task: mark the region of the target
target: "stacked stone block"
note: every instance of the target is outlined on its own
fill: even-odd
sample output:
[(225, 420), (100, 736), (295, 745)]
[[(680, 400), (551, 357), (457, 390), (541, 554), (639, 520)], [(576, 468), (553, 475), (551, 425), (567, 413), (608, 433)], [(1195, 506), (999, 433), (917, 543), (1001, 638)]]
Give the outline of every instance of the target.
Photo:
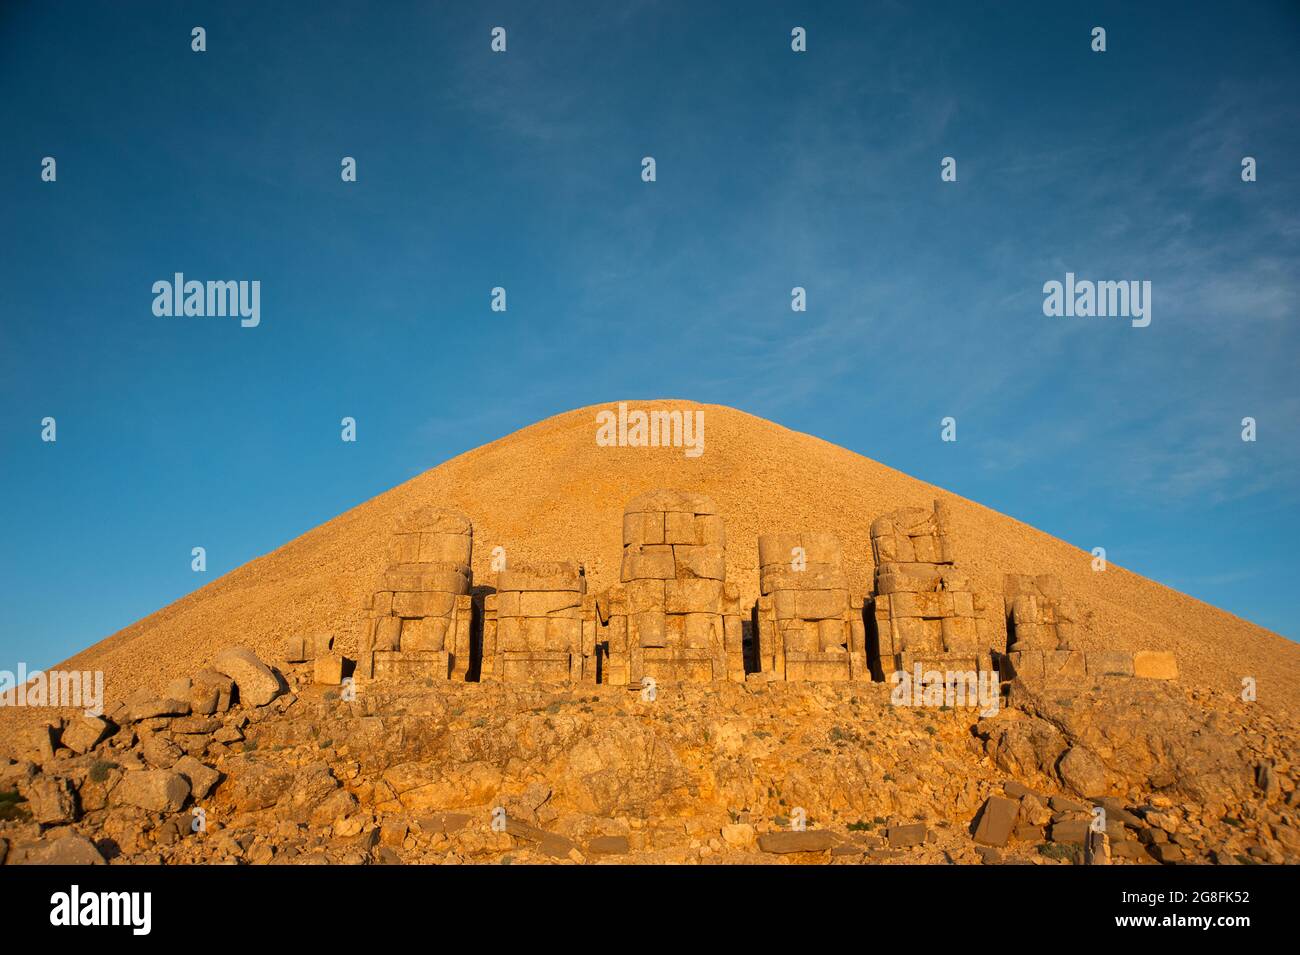
[(588, 597), (584, 570), (572, 561), (532, 564), (500, 571), (496, 591), (484, 600), (483, 649), (480, 680), (487, 681), (518, 682), (596, 682), (595, 638), (596, 634), (594, 599)]
[(756, 609), (759, 670), (772, 678), (793, 681), (818, 681), (868, 679), (863, 599), (851, 596), (842, 565), (842, 547), (833, 534), (805, 532), (797, 534), (775, 534), (759, 536), (760, 594)]
[(1177, 679), (1178, 672), (1173, 653), (1153, 651), (1132, 652), (1115, 650), (1085, 652), (1076, 645), (1078, 618), (1073, 602), (1064, 595), (1058, 579), (1053, 575), (1007, 574), (1004, 578), (1004, 602), (1008, 639), (1003, 670), (1008, 677), (1033, 682), (1068, 685), (1087, 677), (1142, 677), (1158, 679)]
[(627, 505), (624, 516), (621, 583), (594, 601), (604, 654), (602, 681), (617, 684), (640, 683), (646, 676), (658, 681), (744, 680), (743, 631), (738, 590), (725, 581), (725, 537), (722, 519), (713, 503), (702, 495), (659, 489), (636, 498)]
[(472, 525), (466, 516), (435, 508), (422, 508), (400, 521), (390, 542), (389, 563), (379, 588), (368, 603), (369, 614), (361, 642), (356, 674), (363, 678), (406, 677), (465, 680), (470, 667), (473, 612), (471, 589)]
[[(1084, 677), (1087, 669), (1085, 655), (1072, 646), (1076, 623), (1072, 605), (1063, 597), (1058, 579), (1052, 575), (1006, 574), (1004, 578), (1004, 605), (1008, 635), (1006, 661), (1007, 676), (1033, 680), (1067, 681)], [(1131, 659), (1127, 667), (1131, 672)]]
[(875, 519), (871, 527), (876, 593), (872, 603), (876, 638), (870, 665), (877, 680), (897, 671), (913, 672), (918, 663), (925, 672), (993, 670), (994, 629), (989, 618), (991, 606), (986, 596), (974, 590), (968, 578), (957, 570), (947, 507), (937, 499), (932, 511), (907, 507)]

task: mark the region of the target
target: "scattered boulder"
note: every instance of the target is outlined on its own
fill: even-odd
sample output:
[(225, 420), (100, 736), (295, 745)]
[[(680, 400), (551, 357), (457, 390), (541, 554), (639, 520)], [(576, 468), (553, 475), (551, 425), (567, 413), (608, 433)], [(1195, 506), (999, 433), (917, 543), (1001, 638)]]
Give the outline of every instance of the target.
[(36, 764), (43, 764), (52, 760), (57, 746), (57, 737), (61, 725), (46, 722), (33, 727), (25, 733), (26, 748), (22, 755)]
[(172, 768), (186, 778), (190, 785), (191, 793), (194, 799), (202, 799), (208, 795), (221, 778), (221, 774), (192, 756), (187, 755), (178, 759)]
[(1096, 755), (1086, 748), (1076, 745), (1066, 751), (1057, 766), (1057, 770), (1063, 784), (1070, 790), (1080, 796), (1103, 795), (1110, 786), (1106, 769)]
[(1065, 819), (1052, 824), (1050, 831), (1051, 842), (1082, 845), (1086, 842), (1089, 830), (1089, 820)]
[(395, 849), (402, 847), (407, 837), (409, 830), (409, 825), (406, 820), (385, 821), (380, 827), (380, 844)]
[(217, 713), (223, 713), (230, 708), (234, 690), (234, 683), (228, 676), (211, 669), (204, 669), (195, 674), (192, 680), (190, 695), (192, 709), (195, 714), (207, 716)]
[(1146, 854), (1141, 843), (1133, 840), (1125, 840), (1121, 841), (1112, 841), (1110, 848), (1112, 859), (1123, 859), (1131, 861), (1139, 860)]
[(1020, 804), (1014, 800), (998, 796), (990, 796), (985, 803), (977, 824), (974, 834), (975, 841), (986, 846), (1004, 846), (1014, 830), (1019, 815)]
[(110, 724), (102, 717), (82, 717), (72, 720), (62, 733), (61, 742), (75, 753), (83, 754), (91, 750), (109, 734)]
[(209, 735), (221, 728), (222, 724), (217, 720), (207, 715), (192, 715), (173, 720), (170, 728), (172, 733), (178, 735)]
[(69, 833), (27, 849), (22, 862), (33, 865), (103, 865), (107, 864), (101, 853), (91, 841), (82, 835)]
[(244, 739), (244, 735), (239, 728), (232, 726), (225, 726), (218, 730), (213, 735), (213, 740), (218, 743), (227, 744), (238, 742)]
[(1029, 789), (1028, 787), (1016, 780), (1009, 780), (1004, 783), (1003, 790), (1006, 795), (1014, 799), (1022, 799), (1027, 796), (1033, 796), (1038, 799), (1038, 794)]
[(282, 679), (261, 661), (253, 651), (245, 647), (231, 647), (218, 652), (212, 668), (232, 679), (238, 691), (241, 702), (255, 706), (266, 706), (287, 688)]
[(358, 802), (354, 795), (346, 790), (339, 788), (315, 805), (311, 812), (310, 821), (313, 825), (324, 827), (334, 824), (338, 821), (352, 815), (358, 809)]
[(302, 822), (310, 818), (313, 809), (332, 794), (339, 789), (339, 783), (327, 765), (315, 764), (296, 770), (291, 789), (291, 795), (285, 808), (291, 821)]
[(133, 806), (153, 812), (175, 812), (182, 808), (191, 791), (190, 782), (178, 772), (162, 769), (127, 772), (113, 792), (113, 800), (116, 804)]
[(28, 760), (19, 760), (0, 767), (0, 790), (10, 790), (33, 778), (38, 770), (35, 764)]
[(124, 701), (127, 708), (127, 718), (134, 723), (155, 718), (186, 715), (189, 711), (189, 701), (160, 697), (146, 690), (140, 690), (130, 696)]
[(1170, 843), (1161, 843), (1150, 846), (1150, 855), (1162, 864), (1171, 864), (1186, 861), (1186, 852), (1180, 847)]
[(1090, 808), (1088, 804), (1079, 801), (1066, 796), (1057, 795), (1050, 798), (1049, 803), (1052, 811), (1058, 813), (1084, 813), (1089, 812)]
[(746, 849), (752, 848), (755, 843), (756, 836), (754, 827), (746, 823), (737, 823), (723, 826), (721, 830), (721, 835), (724, 842), (733, 848)]
[(914, 824), (890, 826), (885, 832), (890, 848), (906, 848), (921, 845), (927, 840), (927, 827), (923, 822)]
[(182, 755), (182, 751), (168, 738), (160, 734), (148, 734), (143, 737), (140, 750), (142, 757), (151, 766), (157, 769), (170, 769)]
[(60, 776), (42, 775), (35, 778), (28, 787), (27, 793), (28, 807), (35, 821), (44, 825), (59, 825), (75, 821), (78, 814), (76, 797), (67, 780)]
[(1002, 852), (999, 848), (983, 845), (976, 845), (976, 853), (980, 857), (982, 864), (989, 865), (1000, 865), (1004, 863)]
[(567, 858), (577, 849), (577, 845), (571, 840), (559, 834), (546, 831), (513, 818), (507, 817), (505, 831), (511, 835), (536, 843), (540, 851), (555, 858)]

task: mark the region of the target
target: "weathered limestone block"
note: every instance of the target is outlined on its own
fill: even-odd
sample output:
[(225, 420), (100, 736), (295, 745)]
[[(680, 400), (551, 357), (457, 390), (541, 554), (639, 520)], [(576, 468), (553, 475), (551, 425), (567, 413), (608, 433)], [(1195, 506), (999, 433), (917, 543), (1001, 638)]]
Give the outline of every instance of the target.
[(472, 525), (468, 518), (455, 512), (434, 507), (422, 507), (408, 514), (397, 523), (390, 541), (389, 564), (431, 564), (470, 568), (472, 555)]
[(1020, 803), (1014, 800), (995, 795), (988, 798), (982, 810), (974, 836), (975, 842), (989, 846), (1003, 846), (1010, 838), (1020, 812)]
[(428, 679), (445, 680), (451, 678), (451, 654), (445, 651), (413, 651), (376, 651), (372, 652), (372, 677), (377, 680), (389, 678), (413, 681)]
[(842, 548), (833, 534), (805, 532), (759, 536), (760, 596), (754, 612), (758, 625), (758, 655), (760, 671), (776, 679), (813, 681), (869, 678), (861, 602), (854, 608), (842, 570)]
[(74, 822), (79, 814), (75, 792), (64, 777), (44, 774), (35, 778), (28, 787), (27, 792), (28, 807), (34, 821), (43, 825), (60, 825)]
[(603, 682), (615, 683), (639, 682), (646, 677), (668, 680), (744, 680), (743, 625), (738, 594), (725, 583), (725, 529), (714, 504), (702, 495), (659, 489), (637, 497), (626, 506), (623, 519), (623, 551), (620, 584), (595, 598), (591, 606), (589, 633), (593, 647), (598, 646)]
[(485, 600), (481, 680), (513, 682), (594, 682), (596, 677), (595, 642), (597, 599), (588, 596), (584, 569), (571, 560), (516, 566), (498, 573), (497, 592)]
[(936, 500), (932, 512), (921, 508), (904, 508), (876, 519), (871, 526), (873, 553), (877, 567), (886, 563), (910, 563), (951, 564), (955, 561), (948, 532), (949, 521), (946, 505), (940, 500)]
[(1103, 676), (1134, 676), (1134, 654), (1121, 651), (1102, 651), (1085, 653), (1086, 668), (1088, 676), (1098, 677)]
[(179, 773), (164, 769), (127, 772), (114, 790), (111, 797), (114, 804), (135, 806), (152, 812), (175, 812), (181, 809), (191, 793), (191, 787), (188, 779)]
[(256, 706), (264, 706), (276, 698), (286, 687), (283, 680), (260, 660), (251, 649), (244, 647), (230, 647), (218, 652), (213, 663), (213, 669), (229, 677), (235, 683), (241, 703)]
[(572, 561), (551, 561), (511, 567), (498, 572), (497, 589), (498, 594), (510, 591), (525, 592), (545, 591), (586, 593), (586, 582), (584, 570)]
[(342, 684), (343, 674), (343, 658), (341, 654), (331, 652), (317, 657), (314, 662), (314, 682), (318, 684), (336, 686)]
[(1004, 578), (1004, 599), (1009, 651), (1070, 649), (1076, 617), (1073, 605), (1062, 594), (1059, 582), (1053, 575), (1006, 574)]
[[(1169, 680), (1178, 680), (1179, 674), (1176, 659), (1172, 652), (1143, 650), (1136, 652), (1133, 656), (1133, 668), (1134, 676), (1141, 678)], [(65, 730), (64, 737), (66, 741), (67, 735)]]
[(623, 552), (622, 573), (622, 581), (628, 581), (639, 579), (673, 579), (677, 576), (673, 547), (666, 544), (626, 545)]
[(398, 593), (445, 592), (459, 595), (470, 592), (470, 574), (465, 568), (420, 564), (402, 564), (390, 566), (383, 576), (383, 590), (377, 591), (372, 599), (371, 609), (376, 615), (390, 612), (391, 602)]
[(875, 570), (875, 596), (871, 603), (871, 629), (866, 643), (872, 675), (878, 680), (897, 670), (909, 670), (919, 660), (928, 668), (953, 672), (973, 660), (978, 669), (990, 669), (1000, 624), (995, 619), (990, 600), (974, 590), (969, 579), (955, 568), (949, 516), (944, 502), (936, 499), (932, 510), (905, 508), (875, 519), (871, 528)]
[[(724, 584), (721, 580), (702, 578), (679, 579), (664, 581), (662, 606), (665, 612), (673, 614), (706, 613), (721, 614)], [(647, 583), (659, 583), (655, 581)]]
[(721, 581), (725, 579), (725, 553), (722, 546), (711, 545), (673, 545), (673, 553), (676, 571), (675, 576), (679, 578), (703, 578)]
[(472, 596), (472, 522), (463, 514), (434, 507), (421, 507), (397, 521), (389, 547), (390, 564), (367, 605), (368, 615), (361, 634), (356, 676), (365, 679), (387, 677), (449, 679), (465, 680), (469, 675), (474, 607)]
[(409, 619), (393, 618), (400, 620), (400, 627), (389, 627), (398, 632), (398, 639), (392, 645), (384, 648), (394, 650), (399, 647), (405, 651), (443, 651), (446, 647), (446, 638), (453, 622), (449, 616), (433, 616)]
[(234, 689), (234, 682), (224, 674), (211, 669), (204, 669), (195, 674), (192, 679), (190, 700), (193, 713), (200, 715), (210, 715), (224, 712), (230, 708)]
[(80, 755), (91, 750), (109, 733), (110, 726), (104, 718), (83, 716), (73, 718), (63, 731), (61, 737), (62, 744)]
[(1085, 676), (1088, 672), (1085, 654), (1080, 651), (1062, 650), (1026, 650), (1008, 652), (1004, 658), (1004, 677), (1036, 683), (1072, 685)]
[(333, 646), (334, 636), (325, 632), (316, 634), (300, 635), (287, 638), (284, 645), (284, 660), (289, 663), (300, 663), (312, 661), (318, 656), (329, 653)]

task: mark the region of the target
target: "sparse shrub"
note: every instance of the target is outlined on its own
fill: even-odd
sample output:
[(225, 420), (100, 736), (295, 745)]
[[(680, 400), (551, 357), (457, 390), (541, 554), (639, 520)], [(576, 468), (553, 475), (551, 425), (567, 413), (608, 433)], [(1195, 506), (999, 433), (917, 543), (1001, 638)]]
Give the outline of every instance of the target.
[(30, 818), (30, 811), (22, 804), (27, 800), (15, 791), (0, 791), (0, 821), (24, 821)]
[(1037, 851), (1043, 856), (1060, 861), (1080, 864), (1082, 859), (1082, 847), (1077, 845), (1061, 843), (1044, 843), (1037, 846)]

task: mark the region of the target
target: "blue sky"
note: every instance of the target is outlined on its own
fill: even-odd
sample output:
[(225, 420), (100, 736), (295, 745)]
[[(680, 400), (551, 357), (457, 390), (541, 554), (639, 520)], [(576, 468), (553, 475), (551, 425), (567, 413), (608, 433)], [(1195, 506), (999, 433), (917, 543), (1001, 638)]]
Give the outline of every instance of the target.
[[(9, 1), (0, 6), (0, 668), (49, 665), (377, 493), (468, 449), (562, 410), (620, 398), (667, 396), (728, 404), (817, 435), (993, 507), (1294, 638), (1300, 637), (1297, 334), (1300, 233), (1300, 8), (1293, 3), (1219, 4), (843, 4), (821, 3), (421, 4), (45, 3)], [(262, 281), (262, 323), (154, 317), (151, 284), (173, 274)], [(1153, 282), (1152, 323), (1043, 316), (1042, 284), (1065, 275)], [(360, 423), (355, 447), (338, 440), (343, 414)], [(190, 572), (190, 547), (207, 546), (208, 574)], [(357, 157), (359, 182), (340, 182), (340, 157)], [(489, 311), (490, 288), (508, 288), (508, 313)], [(808, 29), (808, 53), (790, 52), (791, 27)], [(790, 312), (792, 286), (808, 288), (808, 312)], [(1257, 157), (1258, 182), (1240, 182), (1241, 157)], [(958, 442), (938, 440), (943, 416), (958, 418)], [(941, 157), (957, 158), (958, 182), (940, 182)], [(40, 420), (58, 419), (58, 443), (40, 442)], [(491, 53), (489, 30), (507, 28), (508, 52)], [(57, 158), (57, 183), (39, 180), (43, 156)], [(190, 51), (193, 26), (207, 28), (207, 53)], [(1245, 415), (1258, 419), (1258, 442), (1239, 439)], [(1089, 50), (1094, 25), (1107, 28), (1107, 52)], [(644, 155), (656, 157), (658, 182), (640, 181)]]

